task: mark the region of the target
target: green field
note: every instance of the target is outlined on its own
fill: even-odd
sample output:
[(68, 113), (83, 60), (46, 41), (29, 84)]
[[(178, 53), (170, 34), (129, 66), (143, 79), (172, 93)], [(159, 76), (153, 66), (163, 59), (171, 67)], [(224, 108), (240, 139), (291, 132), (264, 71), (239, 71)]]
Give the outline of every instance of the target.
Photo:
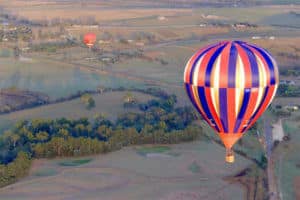
[(53, 176), (56, 175), (58, 173), (55, 169), (51, 168), (45, 168), (43, 169), (38, 170), (32, 174), (34, 175), (32, 176), (43, 177)]
[(138, 148), (137, 149), (137, 153), (141, 155), (145, 155), (155, 153), (166, 153), (171, 150), (171, 148), (167, 146), (146, 146)]
[[(123, 107), (123, 97), (128, 92), (108, 92), (106, 93), (93, 95), (95, 102), (95, 108), (89, 110), (85, 108), (85, 106), (79, 99), (75, 99), (71, 101), (48, 105), (35, 108), (18, 111), (12, 113), (0, 115), (0, 129), (3, 130), (7, 129), (12, 126), (16, 122), (21, 120), (38, 119), (55, 119), (65, 117), (65, 118), (78, 119), (82, 117), (86, 117), (92, 120), (98, 114), (102, 114), (111, 120), (115, 120), (118, 115), (128, 112), (128, 109)], [(136, 98), (138, 102), (146, 102), (154, 97), (152, 96), (136, 92), (130, 92)], [(131, 110), (132, 111), (138, 111), (136, 110)]]
[(300, 142), (300, 134), (299, 118), (300, 112), (296, 112), (287, 120), (283, 120), (283, 128), (286, 134), (290, 135), (290, 141), (284, 143), (278, 147), (275, 151), (277, 159), (276, 162), (276, 175), (278, 178), (278, 183), (283, 199), (291, 200), (296, 199), (295, 193), (296, 183), (297, 185), (300, 183), (296, 182), (296, 178), (300, 176), (300, 170), (299, 166), (300, 160), (299, 156)]

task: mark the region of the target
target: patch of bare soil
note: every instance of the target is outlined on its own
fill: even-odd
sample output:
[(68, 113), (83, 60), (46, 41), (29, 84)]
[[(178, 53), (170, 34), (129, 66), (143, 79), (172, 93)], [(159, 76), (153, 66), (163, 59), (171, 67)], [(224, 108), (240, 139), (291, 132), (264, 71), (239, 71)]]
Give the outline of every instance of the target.
[(41, 105), (46, 103), (49, 102), (49, 96), (40, 92), (36, 92), (25, 90), (18, 89), (14, 88), (10, 88), (8, 89), (1, 89), (0, 92), (0, 113), (5, 113), (17, 110), (35, 106), (36, 105)]

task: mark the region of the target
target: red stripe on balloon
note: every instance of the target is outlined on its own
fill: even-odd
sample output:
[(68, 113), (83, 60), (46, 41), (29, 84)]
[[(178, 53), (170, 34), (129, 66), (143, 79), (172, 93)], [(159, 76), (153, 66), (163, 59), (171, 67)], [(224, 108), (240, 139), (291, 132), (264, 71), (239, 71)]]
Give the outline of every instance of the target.
[(216, 86), (222, 88), (227, 88), (228, 86), (228, 67), (229, 69), (228, 63), (229, 65), (230, 49), (232, 44), (231, 42), (226, 45), (226, 46), (223, 50), (220, 56), (221, 56), (220, 69), (220, 75), (219, 86)]

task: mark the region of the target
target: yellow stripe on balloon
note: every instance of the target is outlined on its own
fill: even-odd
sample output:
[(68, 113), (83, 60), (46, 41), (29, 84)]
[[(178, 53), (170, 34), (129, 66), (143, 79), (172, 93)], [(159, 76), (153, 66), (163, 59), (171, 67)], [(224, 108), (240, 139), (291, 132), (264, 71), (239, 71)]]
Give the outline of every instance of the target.
[(211, 96), (213, 105), (216, 112), (219, 118), (220, 118), (220, 114), (219, 99), (219, 88), (212, 87), (211, 89), (210, 87)]
[(198, 76), (202, 61), (204, 57), (203, 55), (198, 61), (196, 64), (196, 65), (193, 75), (194, 76), (193, 79), (193, 85), (197, 86), (198, 84)]
[(235, 96), (236, 100), (235, 112), (236, 118), (241, 108), (243, 100), (244, 94), (245, 81), (245, 77), (243, 68), (243, 64), (240, 56), (238, 54), (237, 58), (236, 71), (236, 85)]

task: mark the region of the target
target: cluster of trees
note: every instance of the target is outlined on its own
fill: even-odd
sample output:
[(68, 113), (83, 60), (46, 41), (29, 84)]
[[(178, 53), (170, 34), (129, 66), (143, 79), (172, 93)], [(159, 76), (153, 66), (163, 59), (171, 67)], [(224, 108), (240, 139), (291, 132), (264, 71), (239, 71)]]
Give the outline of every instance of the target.
[(91, 120), (84, 118), (73, 120), (64, 118), (52, 120), (40, 119), (20, 121), (11, 129), (2, 134), (0, 138), (0, 169), (0, 173), (8, 173), (7, 170), (14, 170), (13, 166), (17, 165), (24, 171), (16, 173), (9, 181), (6, 177), (0, 180), (0, 185), (5, 185), (25, 175), (30, 165), (30, 161), (23, 162), (18, 161), (25, 158), (30, 160), (30, 157), (39, 158), (51, 158), (59, 156), (81, 156), (108, 152), (120, 149), (125, 146), (140, 144), (170, 144), (194, 140), (201, 134), (201, 127), (192, 124), (196, 119), (196, 115), (192, 108), (186, 107), (175, 107), (176, 99), (176, 95), (170, 95), (158, 89), (147, 89), (148, 92), (159, 96), (159, 99), (154, 99), (142, 104), (137, 104), (139, 113), (129, 112), (119, 116), (115, 122), (110, 121), (102, 115), (98, 115)]
[(26, 153), (22, 151), (20, 152), (19, 152), (15, 160), (7, 165), (0, 164), (0, 187), (10, 184), (27, 175), (29, 171), (29, 169), (31, 165), (31, 161), (30, 156)]
[(300, 87), (296, 85), (282, 84), (280, 84), (277, 91), (277, 95), (283, 97), (300, 97)]
[(288, 69), (284, 68), (280, 69), (280, 75), (291, 76), (296, 76), (294, 77), (300, 76), (300, 69), (297, 67), (293, 67), (292, 69)]
[(36, 44), (32, 44), (30, 47), (31, 51), (46, 52), (53, 53), (57, 51), (57, 49), (61, 49), (75, 46), (78, 44), (74, 41), (70, 40), (66, 40), (64, 41), (51, 42), (47, 42)]
[(33, 36), (33, 34), (31, 28), (27, 26), (23, 25), (18, 26), (20, 25), (14, 27), (8, 26), (7, 27), (8, 30), (0, 30), (0, 41), (16, 41), (18, 40), (27, 41), (27, 42), (31, 40)]
[(42, 29), (39, 29), (36, 36), (35, 34), (34, 37), (35, 38), (37, 38), (42, 40), (45, 39), (54, 39), (58, 38), (64, 34), (66, 34), (66, 31), (63, 25), (59, 26), (58, 30), (52, 30), (54, 31), (48, 30), (43, 32)]
[(134, 40), (141, 41), (151, 42), (155, 42), (156, 40), (157, 39), (155, 34), (150, 32), (138, 31), (140, 32), (133, 32), (130, 38)]
[(296, 53), (286, 52), (279, 52), (278, 55), (289, 59), (298, 60), (299, 59), (299, 55), (295, 52)]

